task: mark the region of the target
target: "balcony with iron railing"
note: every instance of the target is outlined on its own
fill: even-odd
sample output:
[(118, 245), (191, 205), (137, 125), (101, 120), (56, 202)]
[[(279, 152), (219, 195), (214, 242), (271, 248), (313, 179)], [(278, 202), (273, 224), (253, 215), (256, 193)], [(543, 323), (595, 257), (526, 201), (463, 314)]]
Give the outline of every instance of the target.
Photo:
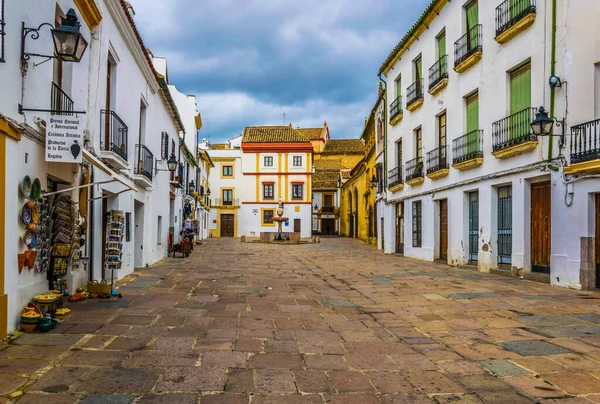
[(151, 186), (153, 177), (154, 165), (154, 157), (152, 152), (144, 145), (137, 144), (135, 148), (135, 154), (137, 162), (134, 168), (134, 180), (143, 186)]
[(414, 185), (422, 183), (424, 180), (423, 159), (421, 156), (416, 158), (408, 161), (405, 165), (405, 182), (410, 185)]
[(402, 104), (402, 98), (403, 97), (399, 96), (390, 104), (390, 111), (389, 109), (390, 119), (390, 124), (393, 125), (397, 124), (402, 118), (403, 117)]
[(391, 192), (394, 192), (403, 188), (402, 167), (402, 162), (399, 162), (397, 166), (388, 172), (388, 187)]
[(240, 206), (240, 202), (239, 198), (226, 199), (218, 198), (214, 198), (212, 203), (211, 206), (214, 207), (223, 207), (227, 208), (234, 207), (238, 207)]
[(500, 43), (505, 43), (533, 24), (536, 14), (536, 0), (506, 0), (497, 7), (495, 19), (496, 23), (496, 35), (495, 40)]
[(454, 70), (459, 73), (461, 73), (467, 70), (481, 59), (483, 49), (482, 46), (482, 25), (480, 24), (473, 27), (459, 39), (454, 43), (454, 55), (455, 61)]
[(483, 130), (474, 130), (458, 138), (453, 140), (453, 167), (460, 170), (467, 170), (478, 166), (483, 163)]
[(537, 108), (527, 108), (493, 123), (492, 125), (493, 155), (497, 158), (507, 158), (530, 151), (536, 148), (538, 143), (536, 136), (532, 133), (531, 123), (535, 118)]
[(172, 173), (172, 175), (170, 183), (171, 185), (177, 188), (181, 188), (183, 187), (184, 175), (184, 165), (180, 162), (177, 167), (175, 172)]
[(571, 131), (569, 152), (570, 156), (569, 166), (564, 169), (565, 173), (569, 174), (588, 173), (595, 173), (600, 172), (600, 119), (580, 124), (572, 127)]
[(407, 104), (406, 108), (411, 112), (415, 110), (420, 107), (423, 103), (423, 79), (418, 79), (407, 88)]
[(56, 83), (52, 82), (51, 87), (51, 108), (52, 114), (71, 115), (74, 110), (74, 102)]
[(106, 110), (101, 110), (101, 158), (117, 168), (124, 169), (128, 168), (128, 127), (114, 111)]
[(334, 214), (336, 210), (337, 209), (333, 206), (323, 206), (321, 209), (321, 213), (326, 214)]
[(449, 172), (449, 165), (447, 153), (448, 147), (445, 145), (436, 148), (429, 152), (428, 152), (426, 156), (427, 160), (427, 177), (433, 179), (438, 179), (447, 176)]
[(447, 59), (447, 55), (442, 55), (439, 60), (435, 62), (433, 66), (429, 70), (429, 94), (434, 95), (443, 89), (447, 85), (448, 81)]

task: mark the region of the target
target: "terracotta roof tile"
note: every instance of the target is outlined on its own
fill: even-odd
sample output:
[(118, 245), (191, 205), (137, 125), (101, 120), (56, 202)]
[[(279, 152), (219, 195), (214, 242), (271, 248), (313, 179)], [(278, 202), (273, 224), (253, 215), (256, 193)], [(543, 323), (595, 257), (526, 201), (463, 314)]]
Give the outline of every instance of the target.
[(331, 139), (326, 143), (322, 154), (327, 155), (363, 155), (365, 152), (365, 146), (363, 141), (359, 139)]
[(322, 191), (335, 190), (337, 187), (339, 175), (339, 172), (331, 171), (318, 171), (312, 174), (312, 191)]
[(309, 143), (308, 139), (299, 133), (293, 128), (289, 126), (257, 126), (253, 127), (245, 127), (242, 143)]
[(217, 150), (224, 150), (228, 149), (228, 145), (226, 144), (211, 144), (212, 149)]
[(310, 140), (317, 140), (322, 139), (323, 128), (298, 128), (295, 130)]
[(342, 170), (341, 173), (341, 177), (344, 179), (349, 179), (351, 175), (351, 170)]
[(339, 172), (342, 167), (341, 160), (339, 159), (318, 159), (314, 161), (314, 167), (316, 171), (332, 171)]

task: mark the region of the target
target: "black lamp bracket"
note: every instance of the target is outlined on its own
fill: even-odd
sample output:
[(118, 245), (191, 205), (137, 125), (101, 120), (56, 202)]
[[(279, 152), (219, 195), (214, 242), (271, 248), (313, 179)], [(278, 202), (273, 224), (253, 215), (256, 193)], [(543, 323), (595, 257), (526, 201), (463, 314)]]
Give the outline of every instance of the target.
[(161, 165), (167, 160), (163, 159), (161, 160), (155, 159), (155, 175), (156, 175), (161, 171), (171, 171), (169, 170), (159, 169), (158, 167), (159, 163)]
[(55, 29), (54, 25), (50, 23), (44, 23), (40, 24), (37, 28), (31, 28), (25, 27), (24, 21), (22, 22), (21, 59), (22, 67), (24, 70), (27, 63), (31, 57), (39, 57), (47, 59), (33, 66), (38, 66), (54, 58), (58, 57), (54, 55), (45, 55), (25, 52), (25, 42), (28, 36), (33, 40), (39, 39), (40, 35), (40, 30), (44, 27), (48, 27), (51, 29)]

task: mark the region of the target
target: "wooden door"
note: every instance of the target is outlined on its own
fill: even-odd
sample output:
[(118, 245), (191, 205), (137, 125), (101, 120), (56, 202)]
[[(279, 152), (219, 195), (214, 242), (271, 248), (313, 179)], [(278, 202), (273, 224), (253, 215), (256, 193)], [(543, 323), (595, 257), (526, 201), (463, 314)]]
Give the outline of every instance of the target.
[(447, 260), (448, 242), (448, 204), (447, 199), (439, 200), (440, 216), (440, 222), (439, 227), (440, 235), (439, 233), (440, 247), (440, 260)]
[(531, 191), (531, 264), (533, 272), (550, 273), (551, 235), (551, 189), (550, 181), (546, 182), (532, 184)]
[(301, 231), (301, 219), (294, 219), (294, 232), (296, 233), (300, 233)]
[(220, 232), (220, 236), (223, 237), (234, 237), (234, 215), (230, 214), (221, 214), (220, 217), (221, 227)]
[(396, 253), (403, 254), (404, 238), (404, 219), (403, 215), (404, 211), (403, 206), (403, 202), (399, 202), (401, 203), (396, 204)]
[(320, 227), (321, 234), (327, 235), (331, 235), (335, 233), (336, 229), (335, 228), (335, 219), (329, 218), (322, 218), (321, 221), (321, 229)]
[(596, 274), (596, 288), (600, 288), (600, 194), (596, 194), (595, 197), (595, 252)]

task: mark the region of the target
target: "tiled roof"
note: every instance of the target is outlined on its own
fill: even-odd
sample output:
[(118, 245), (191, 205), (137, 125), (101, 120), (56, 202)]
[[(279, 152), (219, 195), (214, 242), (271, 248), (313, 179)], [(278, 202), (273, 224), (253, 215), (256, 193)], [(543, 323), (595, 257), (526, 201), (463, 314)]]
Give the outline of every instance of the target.
[(339, 159), (318, 159), (314, 161), (314, 166), (316, 171), (332, 171), (339, 172), (342, 167), (341, 160)]
[(295, 130), (310, 140), (318, 140), (322, 138), (323, 128), (298, 128)]
[(217, 150), (224, 150), (228, 149), (228, 145), (226, 144), (211, 144), (212, 149)]
[(351, 175), (351, 170), (342, 170), (341, 173), (341, 177), (344, 179), (349, 179)]
[(326, 143), (322, 154), (349, 155), (363, 155), (365, 152), (365, 146), (362, 140), (358, 139), (331, 139)]
[(256, 126), (254, 127), (246, 127), (243, 136), (242, 143), (309, 143), (308, 139), (299, 133), (293, 128), (289, 126)]
[(329, 171), (318, 171), (312, 174), (312, 191), (320, 191), (335, 190), (337, 187), (339, 175), (339, 172)]
[[(440, 10), (448, 0), (431, 0), (427, 7), (415, 23), (402, 38), (390, 53), (380, 67), (379, 72), (380, 74), (384, 72), (390, 63), (395, 60), (396, 57), (402, 50), (412, 37), (416, 34), (418, 29), (429, 16), (431, 20), (437, 16)], [(427, 22), (424, 28), (428, 29), (429, 22)], [(420, 33), (416, 35), (418, 37)], [(437, 5), (441, 4), (441, 6)], [(436, 10), (436, 6), (438, 6)]]

